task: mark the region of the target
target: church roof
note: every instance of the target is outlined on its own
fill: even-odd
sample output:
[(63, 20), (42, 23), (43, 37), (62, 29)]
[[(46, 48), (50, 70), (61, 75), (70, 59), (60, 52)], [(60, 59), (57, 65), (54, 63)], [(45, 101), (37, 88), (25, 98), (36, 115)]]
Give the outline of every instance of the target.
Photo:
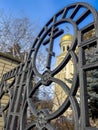
[(61, 38), (60, 43), (64, 41), (72, 41), (72, 37), (73, 38), (71, 34), (66, 34)]
[(2, 57), (6, 59), (8, 59), (14, 61), (18, 63), (22, 63), (21, 62), (17, 57), (13, 57), (11, 54), (0, 52), (0, 59)]

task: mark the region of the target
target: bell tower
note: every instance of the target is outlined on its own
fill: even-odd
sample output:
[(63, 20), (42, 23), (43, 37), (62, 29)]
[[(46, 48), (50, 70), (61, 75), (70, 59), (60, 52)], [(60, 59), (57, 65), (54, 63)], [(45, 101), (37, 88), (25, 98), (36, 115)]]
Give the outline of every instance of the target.
[(65, 53), (66, 55), (68, 47), (68, 45), (69, 47), (72, 42), (72, 37), (73, 39), (72, 35), (68, 34), (65, 34), (61, 39), (60, 41), (61, 53)]
[[(68, 49), (72, 43), (72, 39), (73, 39), (72, 35), (68, 34), (66, 34), (61, 38), (60, 43), (60, 47), (61, 51), (60, 55), (56, 57), (56, 66), (58, 66), (62, 61), (68, 52)], [(67, 79), (73, 78), (72, 77), (71, 73), (73, 72), (73, 65), (71, 59), (66, 66), (57, 76), (57, 78), (63, 80), (65, 83), (66, 81), (66, 84), (70, 85), (69, 84), (66, 80)]]
[[(72, 43), (73, 36), (70, 34), (65, 34), (60, 40), (60, 48), (61, 52), (60, 50), (60, 56), (59, 54), (56, 58), (56, 66), (58, 66), (63, 60), (66, 56), (68, 52), (68, 49)], [(65, 83), (69, 88), (71, 87), (71, 83), (68, 82), (69, 79), (72, 79), (73, 75), (73, 70), (74, 72), (73, 68), (73, 64), (71, 59), (67, 64), (66, 67), (63, 68), (56, 76), (57, 79), (59, 79)], [(54, 98), (54, 104), (55, 102), (59, 105), (54, 105), (54, 111), (57, 110), (58, 107), (62, 105), (62, 104), (65, 100), (67, 96), (67, 95), (62, 88), (63, 87), (61, 87), (57, 84), (55, 84), (55, 89), (54, 93), (55, 91)], [(72, 113), (70, 112), (70, 108), (67, 113), (66, 113), (68, 117), (72, 117)]]

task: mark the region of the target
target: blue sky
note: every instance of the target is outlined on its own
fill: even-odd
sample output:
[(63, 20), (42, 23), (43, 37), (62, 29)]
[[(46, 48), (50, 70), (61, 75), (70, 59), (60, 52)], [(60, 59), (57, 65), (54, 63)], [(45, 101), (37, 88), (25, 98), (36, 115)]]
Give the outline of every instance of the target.
[[(40, 28), (38, 29), (42, 28), (47, 21), (56, 13), (61, 9), (68, 5), (69, 4), (76, 2), (85, 2), (85, 0), (0, 0), (0, 9), (1, 13), (3, 11), (7, 14), (11, 14), (15, 16), (16, 17), (27, 16), (25, 17), (31, 18), (29, 19), (33, 22), (34, 21), (38, 23)], [(88, 3), (98, 10), (98, 0), (86, 0), (87, 4)]]

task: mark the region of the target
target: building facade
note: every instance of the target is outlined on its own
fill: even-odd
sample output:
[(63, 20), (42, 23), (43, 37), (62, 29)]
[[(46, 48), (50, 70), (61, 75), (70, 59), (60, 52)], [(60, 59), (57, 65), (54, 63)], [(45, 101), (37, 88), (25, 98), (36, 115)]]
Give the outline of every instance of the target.
[[(19, 59), (16, 58), (11, 55), (0, 52), (0, 82), (1, 82), (3, 74), (9, 71), (14, 68), (19, 64), (21, 63)], [(2, 100), (0, 101), (3, 107), (4, 106), (8, 103), (9, 96), (8, 95), (4, 95), (2, 98)], [(3, 130), (3, 126), (2, 115), (0, 115), (0, 130)]]
[[(69, 48), (72, 43), (72, 39), (73, 39), (72, 35), (68, 34), (67, 34), (63, 36), (60, 41), (60, 49), (61, 51), (60, 56), (59, 54), (56, 58), (56, 66), (57, 66), (62, 62), (66, 55), (67, 55), (68, 51)], [(56, 76), (57, 79), (59, 79), (64, 82), (67, 86), (67, 87), (71, 88), (71, 82), (68, 80), (72, 80), (73, 76), (73, 71), (74, 71), (72, 59), (66, 64), (66, 65)], [(64, 90), (57, 84), (55, 84), (54, 97), (53, 103), (54, 103), (53, 107), (53, 111), (57, 110), (62, 104), (66, 99), (67, 95), (66, 91), (65, 93)], [(65, 116), (69, 118), (73, 117), (72, 116), (71, 110), (70, 107), (66, 113), (64, 113), (64, 117)]]

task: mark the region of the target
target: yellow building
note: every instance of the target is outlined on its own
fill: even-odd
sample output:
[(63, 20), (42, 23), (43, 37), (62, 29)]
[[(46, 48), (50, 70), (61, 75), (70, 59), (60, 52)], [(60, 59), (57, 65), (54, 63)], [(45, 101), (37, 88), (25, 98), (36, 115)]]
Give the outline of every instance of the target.
[[(62, 61), (65, 57), (68, 52), (68, 46), (69, 48), (72, 42), (72, 35), (67, 34), (65, 35), (61, 38), (60, 44), (61, 52), (59, 56), (57, 56), (56, 61), (56, 66), (62, 62)], [(57, 78), (62, 80), (62, 81), (66, 82), (67, 86), (68, 85), (70, 84), (65, 80), (68, 79), (72, 78), (71, 74), (73, 71), (73, 65), (71, 60), (70, 60), (64, 69), (56, 76)]]
[(0, 83), (1, 81), (2, 75), (7, 72), (11, 70), (11, 69), (16, 67), (20, 62), (21, 64), (20, 60), (15, 57), (14, 57), (11, 55), (0, 52)]
[[(2, 76), (3, 74), (11, 70), (11, 69), (16, 67), (20, 62), (21, 61), (16, 58), (8, 54), (7, 54), (0, 52), (0, 81), (1, 83)], [(8, 97), (9, 99), (8, 95), (4, 95), (6, 96), (3, 96), (2, 100), (0, 102), (3, 104), (1, 105), (5, 105), (8, 101)], [(3, 130), (2, 126), (3, 128), (3, 125), (2, 118), (0, 114), (0, 130)]]
[[(63, 36), (60, 41), (60, 48), (61, 52), (59, 56), (57, 56), (56, 61), (56, 66), (58, 66), (62, 61), (68, 52), (68, 49), (72, 43), (72, 39), (73, 39), (72, 35), (68, 34), (67, 34)], [(70, 60), (65, 67), (65, 68), (60, 71), (56, 76), (56, 78), (61, 80), (62, 81), (66, 83), (69, 88), (71, 87), (71, 83), (69, 83), (68, 79), (72, 79), (73, 75), (73, 71), (74, 71), (72, 60)], [(57, 84), (55, 84), (55, 90), (54, 99), (53, 103), (54, 103), (53, 107), (53, 111), (57, 110), (62, 104), (65, 100), (67, 96), (67, 95), (61, 87)], [(71, 109), (69, 109), (68, 112), (66, 113), (68, 117), (71, 117), (72, 114), (69, 111), (71, 111)]]

